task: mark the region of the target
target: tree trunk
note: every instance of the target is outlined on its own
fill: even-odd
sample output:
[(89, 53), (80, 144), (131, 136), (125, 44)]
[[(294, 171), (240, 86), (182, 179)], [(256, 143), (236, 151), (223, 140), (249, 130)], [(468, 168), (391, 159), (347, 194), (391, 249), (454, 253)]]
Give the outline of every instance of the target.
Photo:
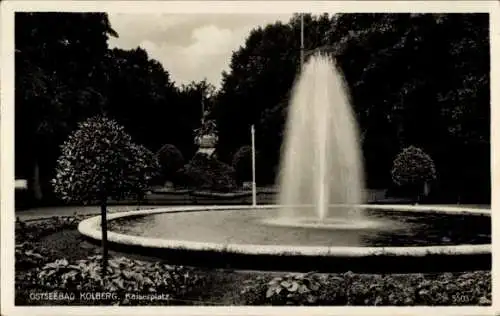
[(33, 179), (32, 186), (34, 197), (36, 201), (41, 201), (43, 197), (43, 193), (41, 188), (40, 175), (40, 168), (38, 160), (35, 160), (34, 168), (33, 173)]
[(107, 201), (104, 197), (101, 201), (101, 220), (102, 242), (102, 273), (103, 277), (105, 276), (107, 271), (108, 257), (108, 251), (107, 230)]

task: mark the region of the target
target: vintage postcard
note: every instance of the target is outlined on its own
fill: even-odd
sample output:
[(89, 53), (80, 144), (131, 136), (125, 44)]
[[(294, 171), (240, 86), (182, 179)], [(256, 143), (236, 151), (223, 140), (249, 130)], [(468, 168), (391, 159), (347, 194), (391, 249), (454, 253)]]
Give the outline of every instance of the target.
[(2, 6), (1, 195), (2, 315), (189, 314), (297, 314), (301, 315), (408, 314), (494, 315), (495, 310), (494, 232), (499, 230), (491, 213), (495, 204), (494, 149), (494, 109), (498, 102), (498, 68), (499, 3), (494, 1), (334, 1), (330, 2), (270, 1), (3, 1)]

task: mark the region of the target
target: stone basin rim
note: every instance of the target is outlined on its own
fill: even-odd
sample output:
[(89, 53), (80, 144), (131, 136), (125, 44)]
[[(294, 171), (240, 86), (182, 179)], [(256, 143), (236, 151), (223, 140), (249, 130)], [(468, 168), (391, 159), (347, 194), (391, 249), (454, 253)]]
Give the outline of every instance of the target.
[[(217, 252), (230, 254), (251, 255), (270, 255), (293, 256), (322, 257), (359, 257), (382, 256), (419, 257), (430, 255), (491, 255), (491, 244), (483, 244), (471, 245), (467, 244), (440, 246), (375, 247), (331, 246), (304, 246), (282, 245), (232, 244), (201, 242), (145, 237), (124, 234), (108, 231), (108, 242), (132, 247), (136, 246), (161, 250), (182, 250), (198, 252)], [(180, 206), (157, 209), (142, 210), (112, 213), (107, 215), (108, 220), (130, 217), (168, 213), (207, 211), (213, 210), (226, 211), (233, 211), (249, 209), (272, 209), (284, 207), (280, 205), (231, 205), (225, 206), (217, 205), (215, 206)], [(355, 206), (370, 209), (374, 209), (390, 211), (404, 211), (475, 215), (491, 216), (491, 211), (487, 209), (481, 209), (470, 207), (435, 206), (417, 205), (373, 205), (364, 204)], [(102, 241), (100, 226), (101, 219), (100, 215), (86, 219), (79, 223), (78, 230), (80, 234), (95, 241)], [(337, 204), (330, 207), (337, 207), (350, 206)], [(299, 205), (303, 207), (308, 205)]]

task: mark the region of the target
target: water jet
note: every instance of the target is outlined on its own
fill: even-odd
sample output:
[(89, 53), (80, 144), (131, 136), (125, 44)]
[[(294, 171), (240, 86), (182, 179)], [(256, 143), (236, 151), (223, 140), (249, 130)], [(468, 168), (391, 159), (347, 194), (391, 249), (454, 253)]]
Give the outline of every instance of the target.
[(286, 127), (281, 167), (279, 204), (284, 207), (281, 216), (302, 218), (304, 209), (294, 210), (291, 205), (314, 205), (315, 214), (306, 214), (317, 217), (320, 221), (333, 216), (338, 220), (362, 222), (362, 211), (358, 208), (335, 208), (335, 214), (329, 214), (329, 205), (334, 204), (359, 205), (364, 202), (362, 196), (364, 182), (358, 136), (358, 128), (350, 106), (344, 83), (332, 57), (322, 52), (317, 52), (308, 59), (294, 87), (290, 104)]

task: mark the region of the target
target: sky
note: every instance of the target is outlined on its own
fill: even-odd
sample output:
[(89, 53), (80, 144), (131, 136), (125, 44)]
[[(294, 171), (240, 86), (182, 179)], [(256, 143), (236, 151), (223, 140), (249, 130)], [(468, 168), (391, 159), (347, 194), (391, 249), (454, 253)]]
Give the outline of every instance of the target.
[(245, 15), (225, 14), (130, 14), (108, 13), (112, 28), (119, 34), (119, 38), (112, 38), (108, 41), (110, 48), (132, 49), (140, 46), (148, 52), (149, 57), (158, 60), (170, 74), (171, 78), (178, 86), (195, 81), (206, 79), (216, 87), (220, 87), (222, 70), (229, 70), (230, 58), (233, 52), (243, 45), (251, 30), (257, 27), (280, 21), (286, 22), (291, 18), (291, 14), (251, 14)]

